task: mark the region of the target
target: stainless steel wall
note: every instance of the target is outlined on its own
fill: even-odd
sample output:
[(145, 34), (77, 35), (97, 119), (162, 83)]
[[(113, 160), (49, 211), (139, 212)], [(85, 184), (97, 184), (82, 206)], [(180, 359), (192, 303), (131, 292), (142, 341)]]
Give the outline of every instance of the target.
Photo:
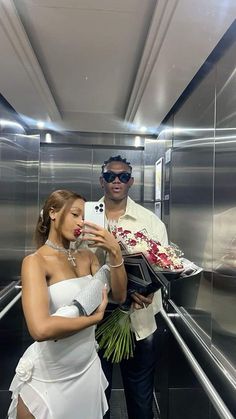
[(0, 211), (0, 263), (1, 267), (0, 272), (0, 279), (2, 284), (19, 278), (21, 261), (27, 249), (32, 249), (32, 229), (35, 222), (35, 217), (38, 210), (38, 172), (39, 150), (39, 136), (34, 137), (30, 137), (23, 135), (13, 135), (9, 134), (0, 137), (0, 173), (1, 191), (0, 198), (1, 202)]
[(135, 181), (130, 193), (132, 198), (139, 202), (143, 202), (143, 185), (144, 167), (143, 162), (144, 146), (137, 148), (131, 146), (134, 141), (134, 135), (128, 139), (128, 145), (125, 137), (116, 139), (114, 138), (103, 141), (103, 146), (100, 142), (100, 135), (96, 137), (94, 133), (90, 135), (86, 134), (86, 140), (82, 136), (72, 140), (69, 137), (60, 142), (56, 137), (52, 136), (52, 143), (41, 141), (40, 162), (40, 186), (39, 190), (40, 200), (41, 204), (47, 195), (54, 190), (64, 188), (74, 190), (84, 196), (88, 200), (98, 200), (102, 195), (102, 190), (99, 181), (102, 163), (111, 156), (120, 155), (130, 161), (133, 168), (133, 173)]
[(236, 178), (236, 114), (235, 110), (236, 100), (235, 92), (236, 78), (235, 74), (236, 66), (236, 39), (223, 55), (199, 81), (197, 86), (174, 115), (173, 146), (171, 164), (171, 195), (169, 224), (170, 222), (170, 239), (182, 248), (186, 257), (205, 268), (198, 282), (190, 282), (187, 293), (183, 288), (182, 303), (182, 308), (192, 315), (198, 332), (221, 362), (232, 374), (235, 380), (236, 354), (235, 350), (236, 334), (236, 227), (236, 196), (235, 192)]

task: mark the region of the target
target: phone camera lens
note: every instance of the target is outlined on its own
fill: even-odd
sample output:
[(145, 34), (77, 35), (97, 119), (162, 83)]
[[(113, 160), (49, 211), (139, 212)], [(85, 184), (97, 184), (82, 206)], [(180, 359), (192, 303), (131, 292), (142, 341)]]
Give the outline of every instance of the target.
[(99, 206), (102, 208), (103, 207), (103, 203), (102, 202)]
[(99, 206), (95, 206), (95, 210), (98, 211), (99, 210)]
[(103, 208), (101, 208), (100, 207), (99, 212), (103, 212)]

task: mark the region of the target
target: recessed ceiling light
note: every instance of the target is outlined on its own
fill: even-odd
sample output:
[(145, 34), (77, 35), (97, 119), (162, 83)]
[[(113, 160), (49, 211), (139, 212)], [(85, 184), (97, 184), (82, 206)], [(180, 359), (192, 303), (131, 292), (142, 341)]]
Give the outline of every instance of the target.
[(140, 132), (144, 132), (142, 133), (146, 132), (147, 128), (145, 126), (141, 126), (143, 127), (140, 127)]
[(43, 129), (45, 124), (44, 123), (43, 121), (38, 121), (37, 124), (37, 126), (39, 129)]

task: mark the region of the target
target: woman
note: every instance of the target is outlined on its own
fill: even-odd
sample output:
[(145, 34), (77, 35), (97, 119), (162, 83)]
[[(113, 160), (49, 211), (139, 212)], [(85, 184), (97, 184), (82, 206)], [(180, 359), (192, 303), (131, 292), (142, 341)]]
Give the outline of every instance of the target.
[[(104, 393), (107, 383), (97, 355), (94, 335), (95, 325), (102, 320), (107, 302), (107, 293), (104, 288), (101, 305), (89, 316), (80, 316), (72, 318), (63, 317), (55, 312), (61, 307), (70, 304), (91, 281), (92, 277), (100, 268), (97, 258), (89, 248), (83, 248), (73, 251), (69, 248), (70, 242), (74, 240), (78, 229), (82, 229), (82, 240), (91, 246), (103, 248), (109, 253), (110, 285), (113, 298), (122, 303), (126, 297), (126, 275), (119, 246), (113, 235), (103, 228), (94, 224), (86, 222), (86, 229), (83, 225), (84, 198), (68, 190), (59, 190), (52, 193), (46, 200), (37, 224), (35, 235), (38, 247), (36, 252), (25, 257), (22, 264), (22, 301), (24, 313), (29, 331), (35, 342), (28, 348), (19, 362), (10, 389), (12, 393), (12, 401), (8, 414), (10, 419), (66, 419), (101, 419), (107, 409), (107, 405)], [(91, 243), (91, 233), (94, 239)]]

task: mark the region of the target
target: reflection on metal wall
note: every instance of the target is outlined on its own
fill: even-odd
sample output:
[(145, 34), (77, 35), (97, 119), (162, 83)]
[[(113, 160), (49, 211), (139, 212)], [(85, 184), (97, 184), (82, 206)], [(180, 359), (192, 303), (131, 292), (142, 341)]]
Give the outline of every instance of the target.
[(40, 203), (53, 191), (57, 189), (67, 189), (72, 190), (84, 196), (89, 200), (91, 199), (92, 178), (92, 149), (77, 146), (77, 145), (54, 145), (41, 144), (40, 157), (40, 181), (39, 185)]
[(1, 283), (18, 279), (20, 274), (20, 267), (22, 258), (25, 254), (25, 247), (30, 245), (29, 237), (32, 233), (30, 221), (33, 213), (36, 214), (35, 209), (37, 206), (37, 197), (38, 175), (31, 176), (31, 172), (33, 175), (33, 167), (38, 166), (39, 137), (38, 139), (21, 135), (7, 135), (0, 138), (0, 164), (1, 186), (1, 206), (0, 229), (1, 233), (0, 248), (0, 260), (1, 264), (0, 275)]
[[(193, 145), (187, 146), (187, 140), (183, 148), (179, 143), (179, 147), (173, 149), (172, 156), (171, 203), (171, 220), (170, 224), (171, 232), (170, 236), (172, 241), (180, 246), (186, 257), (200, 266), (208, 264), (208, 271), (211, 271), (212, 257), (212, 240), (208, 240), (208, 244), (206, 247), (206, 241), (208, 236), (212, 229), (213, 193), (213, 169), (214, 147), (213, 142), (211, 146), (202, 144), (197, 141)], [(184, 307), (191, 310), (197, 308), (196, 318), (205, 332), (210, 336), (211, 334), (211, 313), (212, 309), (211, 288), (211, 274), (205, 273), (200, 277), (189, 279), (182, 288), (182, 296), (181, 300)], [(199, 317), (199, 309), (203, 313)]]
[(102, 195), (102, 190), (99, 182), (99, 178), (101, 171), (101, 166), (105, 160), (114, 155), (120, 155), (130, 161), (133, 168), (135, 182), (130, 192), (130, 196), (137, 201), (142, 201), (143, 191), (143, 149), (131, 149), (127, 147), (124, 149), (107, 145), (106, 147), (98, 146), (87, 146), (72, 143), (68, 145), (58, 144), (51, 144), (43, 143), (41, 146), (40, 169), (40, 204), (46, 197), (46, 196), (54, 190), (64, 188), (73, 190), (83, 195), (88, 200), (98, 200)]
[(172, 156), (172, 173), (171, 216), (171, 240), (178, 243), (183, 250), (187, 258), (191, 259), (198, 265), (202, 265), (204, 256), (204, 250), (206, 239), (206, 233), (212, 223), (213, 195), (213, 167), (214, 147), (213, 142), (211, 146), (199, 145), (197, 143), (191, 147), (180, 147), (173, 149)]
[(215, 153), (215, 190), (213, 228), (213, 257), (214, 271), (212, 300), (213, 304), (212, 343), (219, 350), (218, 354), (229, 360), (236, 370), (236, 354), (235, 350), (236, 336), (236, 234), (236, 195), (235, 191), (236, 185), (236, 114), (235, 110), (236, 100), (235, 88), (236, 78), (235, 72), (236, 66), (236, 40), (217, 64), (216, 104), (216, 130)]
[(38, 218), (39, 208), (39, 166), (40, 144), (40, 138), (38, 134), (33, 136), (28, 136), (24, 137), (24, 146), (27, 151), (27, 159), (26, 182), (26, 194), (25, 198), (26, 212), (26, 230), (25, 245), (26, 253), (32, 252), (35, 248), (35, 244), (33, 241), (33, 236), (36, 223)]
[(235, 348), (236, 336), (236, 231), (236, 195), (235, 191), (236, 179), (236, 129), (235, 96), (236, 40), (227, 51), (203, 79), (174, 117), (174, 128), (180, 129), (175, 134), (174, 147), (172, 155), (171, 198), (171, 208), (170, 212), (171, 226), (171, 239), (182, 247), (187, 258), (191, 259), (205, 268), (197, 289), (192, 285), (192, 294), (196, 293), (195, 305), (190, 305), (187, 296), (183, 300), (183, 306), (189, 310), (214, 354), (235, 378), (236, 356)]

